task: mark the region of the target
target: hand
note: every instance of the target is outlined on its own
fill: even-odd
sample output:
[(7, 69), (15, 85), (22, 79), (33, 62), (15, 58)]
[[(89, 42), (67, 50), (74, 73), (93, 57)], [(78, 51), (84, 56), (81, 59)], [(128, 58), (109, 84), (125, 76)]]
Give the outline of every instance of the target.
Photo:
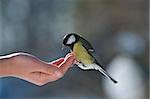
[(7, 69), (7, 74), (10, 74), (7, 76), (11, 76), (16, 77), (22, 79), (23, 79), (32, 83), (40, 86), (45, 84), (49, 82), (55, 81), (62, 77), (64, 77), (63, 76), (73, 62), (74, 60), (73, 54), (69, 53), (71, 54), (66, 55), (66, 57), (65, 58), (61, 58), (52, 62), (48, 63), (42, 61), (34, 56), (28, 54), (22, 53), (17, 53), (19, 54), (12, 55), (11, 59), (10, 57), (11, 63), (10, 67), (8, 64)]

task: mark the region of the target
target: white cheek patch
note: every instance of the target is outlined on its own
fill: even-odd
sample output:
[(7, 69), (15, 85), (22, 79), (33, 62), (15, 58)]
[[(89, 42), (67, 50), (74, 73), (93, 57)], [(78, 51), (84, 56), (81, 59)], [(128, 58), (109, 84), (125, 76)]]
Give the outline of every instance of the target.
[(73, 44), (71, 43), (75, 42), (75, 36), (73, 35), (69, 37), (67, 43), (68, 44)]

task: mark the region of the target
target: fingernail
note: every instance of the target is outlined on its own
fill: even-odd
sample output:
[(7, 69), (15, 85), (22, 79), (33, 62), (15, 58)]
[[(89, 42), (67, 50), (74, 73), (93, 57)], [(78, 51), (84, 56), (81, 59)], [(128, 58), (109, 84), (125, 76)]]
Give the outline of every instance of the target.
[(73, 59), (74, 56), (72, 55), (68, 55), (70, 56), (66, 57), (64, 61), (67, 61), (65, 60), (69, 61), (73, 61), (74, 57)]

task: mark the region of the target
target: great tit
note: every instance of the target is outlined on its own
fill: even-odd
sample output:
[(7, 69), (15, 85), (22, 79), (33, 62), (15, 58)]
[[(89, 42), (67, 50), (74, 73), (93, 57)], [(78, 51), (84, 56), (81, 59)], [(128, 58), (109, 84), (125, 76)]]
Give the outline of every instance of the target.
[(70, 33), (70, 34), (64, 36), (63, 43), (64, 47), (65, 46), (71, 47), (70, 48), (74, 55), (77, 62), (75, 64), (82, 69), (85, 70), (93, 69), (98, 70), (105, 76), (109, 79), (115, 83), (117, 83), (117, 81), (112, 78), (104, 69), (100, 63), (99, 64), (95, 57), (95, 51), (91, 45), (87, 40), (80, 36), (74, 33)]

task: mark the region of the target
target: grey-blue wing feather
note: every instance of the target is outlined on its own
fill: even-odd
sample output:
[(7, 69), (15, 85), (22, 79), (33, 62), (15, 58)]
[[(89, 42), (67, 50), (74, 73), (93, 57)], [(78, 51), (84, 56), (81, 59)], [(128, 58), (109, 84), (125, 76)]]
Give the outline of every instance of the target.
[(93, 57), (94, 63), (95, 63), (102, 67), (103, 69), (103, 66), (96, 60), (96, 56), (97, 56), (95, 51), (91, 44), (85, 39), (81, 37), (80, 40), (81, 41), (83, 46), (85, 47), (89, 54)]
[(95, 51), (91, 44), (85, 39), (81, 37), (80, 40), (83, 46), (85, 47), (89, 54), (93, 56), (93, 58), (95, 54), (96, 56)]

